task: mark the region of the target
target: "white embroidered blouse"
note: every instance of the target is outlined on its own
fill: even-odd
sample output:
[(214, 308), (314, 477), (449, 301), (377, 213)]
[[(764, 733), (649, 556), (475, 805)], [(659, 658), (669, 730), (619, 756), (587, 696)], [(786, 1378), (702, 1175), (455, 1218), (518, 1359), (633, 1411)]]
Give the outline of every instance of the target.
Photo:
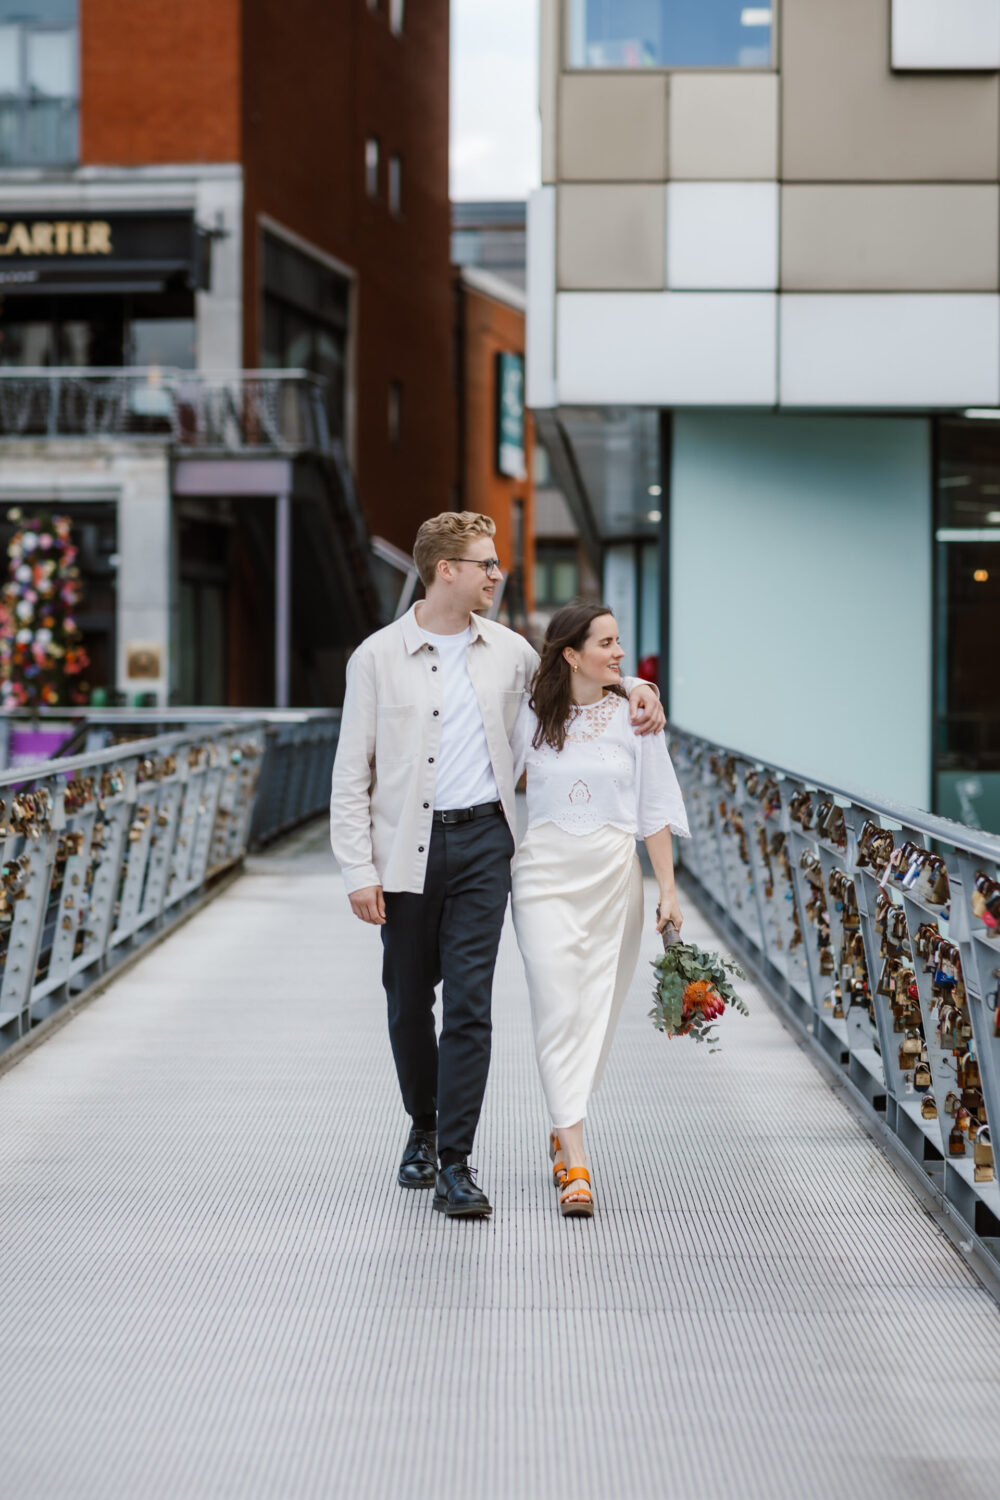
[(536, 750), (532, 742), (538, 722), (525, 693), (513, 734), (515, 780), (527, 769), (528, 827), (551, 821), (572, 834), (582, 835), (609, 824), (644, 838), (669, 826), (674, 834), (687, 837), (690, 833), (681, 792), (663, 734), (637, 736), (630, 722), (628, 700), (609, 693), (596, 704), (572, 707), (563, 750), (559, 753), (546, 743)]

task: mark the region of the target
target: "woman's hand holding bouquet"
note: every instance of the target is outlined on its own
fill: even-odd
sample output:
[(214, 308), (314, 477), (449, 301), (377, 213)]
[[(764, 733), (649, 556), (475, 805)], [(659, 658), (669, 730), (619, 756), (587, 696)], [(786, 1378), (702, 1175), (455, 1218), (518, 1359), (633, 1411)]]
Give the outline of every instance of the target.
[(657, 913), (657, 929), (664, 934), (664, 954), (655, 960), (654, 1004), (650, 1014), (656, 1028), (671, 1037), (690, 1035), (697, 1041), (708, 1042), (711, 1050), (716, 1050), (717, 1037), (713, 1030), (715, 1022), (724, 1014), (727, 1005), (745, 1016), (749, 1014), (748, 1008), (735, 992), (728, 976), (745, 979), (746, 975), (737, 965), (714, 954), (709, 955), (693, 945), (681, 942), (669, 908), (662, 900)]

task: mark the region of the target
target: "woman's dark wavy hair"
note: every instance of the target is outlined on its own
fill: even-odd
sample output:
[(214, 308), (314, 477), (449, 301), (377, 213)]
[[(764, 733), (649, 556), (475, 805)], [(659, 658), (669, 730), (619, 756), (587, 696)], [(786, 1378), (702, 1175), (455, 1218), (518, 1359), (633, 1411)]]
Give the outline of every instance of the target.
[[(563, 749), (566, 737), (566, 726), (572, 703), (572, 670), (562, 654), (566, 648), (581, 651), (594, 620), (605, 615), (613, 617), (613, 612), (607, 604), (588, 601), (576, 601), (556, 611), (549, 623), (542, 648), (540, 663), (531, 685), (530, 706), (539, 720), (532, 743), (536, 749), (546, 743), (559, 752)], [(627, 696), (620, 684), (610, 685), (606, 690), (623, 697)]]

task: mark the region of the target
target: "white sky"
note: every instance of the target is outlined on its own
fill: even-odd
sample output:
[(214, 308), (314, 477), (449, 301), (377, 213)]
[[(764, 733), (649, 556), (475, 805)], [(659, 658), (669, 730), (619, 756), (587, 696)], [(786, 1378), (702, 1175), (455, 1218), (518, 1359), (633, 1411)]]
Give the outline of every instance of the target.
[(450, 175), (452, 199), (504, 199), (525, 197), (539, 182), (539, 134), (537, 104), (537, 66), (538, 0), (451, 0), (451, 116)]

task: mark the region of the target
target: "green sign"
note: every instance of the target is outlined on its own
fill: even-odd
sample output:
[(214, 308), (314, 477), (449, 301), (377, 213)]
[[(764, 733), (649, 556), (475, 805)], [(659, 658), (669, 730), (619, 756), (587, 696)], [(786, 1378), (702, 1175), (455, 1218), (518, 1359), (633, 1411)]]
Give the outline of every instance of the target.
[(497, 448), (496, 465), (499, 473), (518, 479), (525, 478), (524, 401), (524, 359), (520, 354), (500, 353), (496, 356), (497, 393)]

